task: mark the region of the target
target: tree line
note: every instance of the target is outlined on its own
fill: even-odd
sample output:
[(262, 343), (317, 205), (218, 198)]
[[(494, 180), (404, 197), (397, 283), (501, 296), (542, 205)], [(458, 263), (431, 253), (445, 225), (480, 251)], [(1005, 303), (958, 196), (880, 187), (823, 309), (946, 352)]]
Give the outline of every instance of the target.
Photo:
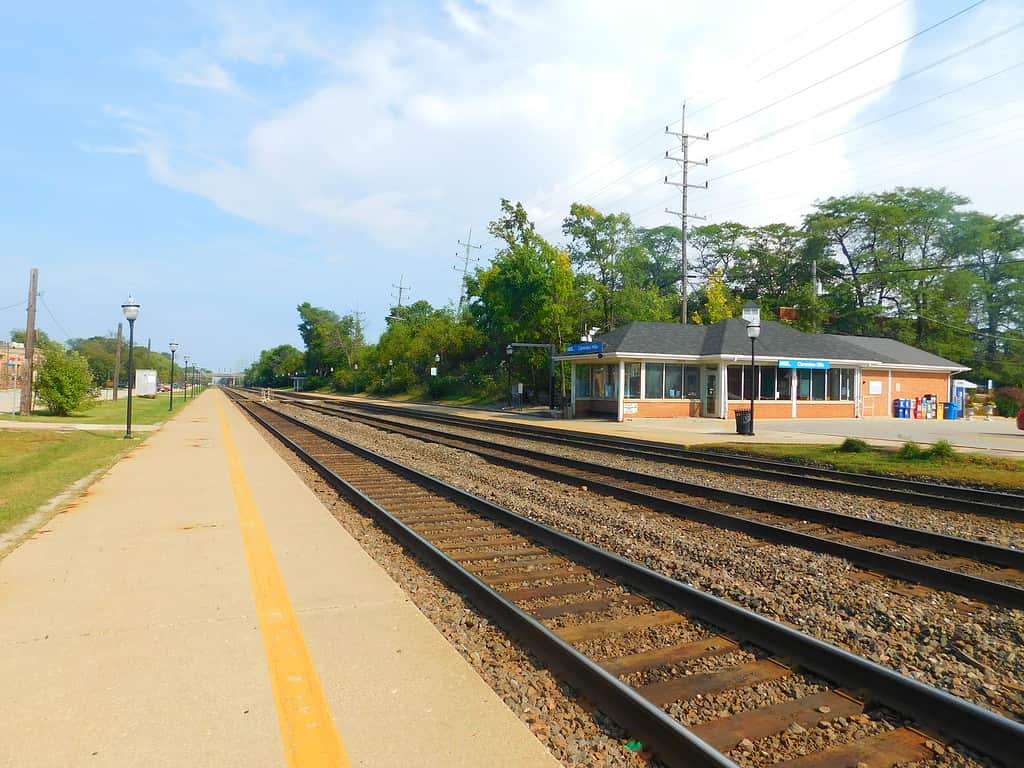
[[(755, 226), (730, 221), (689, 228), (689, 284), (700, 286), (688, 296), (688, 322), (709, 324), (738, 315), (742, 302), (754, 300), (764, 315), (807, 331), (889, 337), (970, 366), (969, 379), (1024, 387), (1024, 215), (994, 216), (969, 209), (969, 200), (944, 189), (898, 188), (882, 193), (834, 197), (817, 203), (799, 226), (782, 223)], [(523, 205), (503, 199), (488, 232), (500, 243), (491, 263), (466, 277), (467, 302), (462, 311), (421, 301), (392, 309), (388, 325), (375, 344), (366, 342), (358, 317), (304, 304), (298, 307), (303, 350), (285, 344), (264, 351), (246, 373), (249, 384), (282, 387), (297, 373), (307, 376), (306, 387), (378, 394), (415, 393), (433, 396), (500, 397), (508, 380), (525, 381), (539, 396), (548, 381), (545, 351), (505, 351), (509, 342), (548, 343), (562, 349), (593, 329), (606, 331), (633, 320), (679, 322), (681, 307), (681, 270), (678, 227), (639, 228), (626, 213), (604, 213), (580, 202), (572, 205), (561, 226), (563, 242), (551, 242), (539, 233)]]

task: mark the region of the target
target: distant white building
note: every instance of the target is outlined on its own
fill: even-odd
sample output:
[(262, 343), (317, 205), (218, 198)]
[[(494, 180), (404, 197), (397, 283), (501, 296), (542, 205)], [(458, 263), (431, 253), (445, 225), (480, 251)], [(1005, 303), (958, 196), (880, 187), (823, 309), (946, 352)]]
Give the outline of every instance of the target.
[(135, 374), (136, 374), (133, 394), (136, 396), (155, 396), (157, 392), (157, 371), (154, 369), (136, 369)]

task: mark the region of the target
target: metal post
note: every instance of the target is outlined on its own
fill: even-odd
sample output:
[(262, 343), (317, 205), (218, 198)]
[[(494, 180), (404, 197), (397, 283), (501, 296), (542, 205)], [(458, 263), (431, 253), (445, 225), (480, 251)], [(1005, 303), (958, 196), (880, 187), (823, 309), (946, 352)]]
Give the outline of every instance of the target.
[(30, 282), (28, 298), (26, 332), (24, 344), (23, 380), (21, 386), (21, 393), (20, 412), (22, 416), (31, 416), (33, 399), (34, 353), (36, 330), (35, 325), (38, 290), (38, 269), (32, 268), (30, 272)]
[(129, 339), (128, 362), (128, 381), (127, 404), (127, 415), (125, 439), (132, 439), (132, 433), (131, 429), (132, 421), (132, 401), (133, 379), (134, 325), (134, 320), (129, 319)]
[(688, 272), (687, 239), (688, 220), (692, 218), (701, 219), (707, 218), (688, 213), (688, 188), (708, 189), (708, 182), (696, 185), (688, 183), (689, 165), (708, 165), (706, 157), (703, 161), (690, 161), (689, 156), (689, 140), (709, 140), (708, 132), (701, 136), (687, 134), (685, 128), (685, 114), (686, 106), (685, 101), (682, 106), (680, 129), (678, 133), (670, 130), (670, 126), (666, 126), (666, 134), (677, 136), (680, 141), (680, 156), (673, 156), (666, 150), (665, 157), (680, 164), (682, 172), (682, 183), (670, 181), (668, 175), (664, 179), (664, 183), (681, 188), (681, 211), (665, 209), (666, 213), (674, 214), (680, 218), (681, 229), (680, 240), (681, 262), (681, 301), (680, 320), (682, 324), (688, 323)]
[(113, 384), (112, 400), (116, 402), (118, 400), (120, 372), (121, 368), (121, 352), (123, 335), (122, 326), (123, 324), (119, 322), (117, 328)]
[(556, 346), (552, 344), (550, 347), (550, 358), (549, 395), (549, 408), (554, 411), (555, 408), (555, 366), (554, 355), (556, 351)]
[(750, 435), (754, 436), (754, 411), (755, 389), (755, 381), (756, 377), (755, 372), (755, 357), (754, 353), (755, 337), (751, 337), (751, 389), (750, 396), (751, 414)]
[(173, 348), (171, 351), (170, 375), (169, 394), (169, 411), (173, 411), (173, 396), (174, 374), (174, 365), (175, 351)]

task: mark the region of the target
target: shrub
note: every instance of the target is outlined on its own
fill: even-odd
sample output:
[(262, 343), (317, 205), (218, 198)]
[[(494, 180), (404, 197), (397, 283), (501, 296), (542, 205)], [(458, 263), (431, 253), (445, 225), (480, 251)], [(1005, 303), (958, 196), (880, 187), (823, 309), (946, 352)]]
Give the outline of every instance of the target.
[(936, 442), (931, 448), (927, 450), (928, 458), (941, 460), (950, 458), (955, 455), (955, 451), (952, 445), (949, 441), (943, 439)]
[(86, 358), (77, 352), (67, 353), (62, 346), (55, 344), (47, 348), (45, 360), (39, 371), (35, 389), (38, 396), (45, 404), (52, 415), (66, 416), (85, 405), (92, 405), (90, 394), (93, 384), (93, 377)]
[(839, 447), (838, 451), (853, 453), (860, 453), (870, 451), (870, 445), (865, 441), (859, 438), (847, 437)]
[(897, 453), (898, 458), (905, 460), (918, 460), (926, 457), (926, 451), (913, 441), (908, 441), (901, 446)]

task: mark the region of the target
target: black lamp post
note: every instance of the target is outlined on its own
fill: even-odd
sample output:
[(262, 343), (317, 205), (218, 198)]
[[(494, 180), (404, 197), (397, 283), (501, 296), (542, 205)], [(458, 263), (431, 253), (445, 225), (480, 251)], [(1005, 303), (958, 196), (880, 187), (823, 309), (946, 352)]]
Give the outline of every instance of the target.
[(125, 317), (129, 323), (129, 342), (127, 411), (125, 439), (132, 439), (132, 398), (134, 367), (133, 353), (134, 347), (134, 323), (138, 316), (140, 307), (139, 303), (130, 295), (121, 306)]
[[(759, 336), (761, 328), (760, 324), (759, 311), (756, 316), (751, 315), (747, 327), (747, 334), (751, 342), (751, 357), (750, 370), (751, 374), (750, 379), (751, 384), (750, 395), (750, 435), (754, 436), (754, 414), (756, 386), (755, 349), (755, 341)], [(743, 310), (747, 314), (747, 307)]]
[(507, 381), (509, 405), (510, 410), (513, 406), (512, 377), (512, 358), (513, 348), (510, 344), (506, 346), (507, 364)]
[(184, 355), (183, 357), (185, 364), (185, 375), (183, 381), (184, 399), (187, 403), (189, 391), (189, 366), (190, 358), (188, 355)]
[(170, 342), (169, 347), (171, 354), (170, 372), (169, 395), (169, 411), (173, 411), (173, 399), (174, 377), (174, 362), (176, 350), (178, 349), (178, 344), (175, 342)]

